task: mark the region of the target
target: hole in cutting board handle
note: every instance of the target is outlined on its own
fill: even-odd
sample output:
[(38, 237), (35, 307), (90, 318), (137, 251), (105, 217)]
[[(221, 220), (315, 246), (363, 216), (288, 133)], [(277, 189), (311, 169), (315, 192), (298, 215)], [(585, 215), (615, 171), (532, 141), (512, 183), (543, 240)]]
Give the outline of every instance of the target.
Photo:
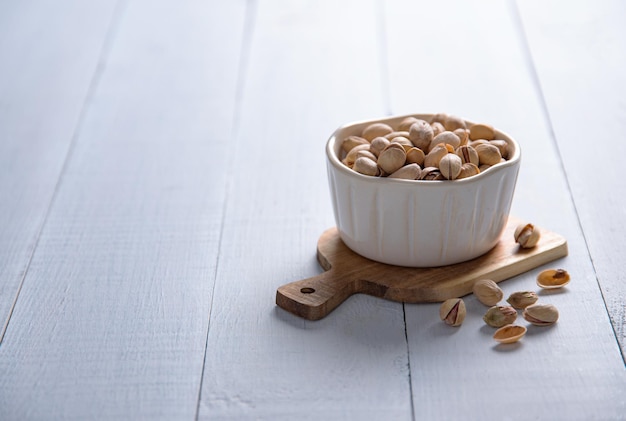
[(305, 287), (300, 289), (300, 292), (304, 294), (310, 294), (315, 292), (315, 289), (310, 287)]

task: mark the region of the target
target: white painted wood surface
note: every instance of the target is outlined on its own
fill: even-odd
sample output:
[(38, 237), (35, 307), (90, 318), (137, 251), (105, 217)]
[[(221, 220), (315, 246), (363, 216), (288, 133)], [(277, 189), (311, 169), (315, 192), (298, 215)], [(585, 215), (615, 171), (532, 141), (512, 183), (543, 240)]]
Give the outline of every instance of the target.
[(21, 284), (26, 273), (65, 161), (68, 154), (92, 86), (98, 76), (97, 65), (103, 51), (115, 11), (115, 1), (93, 1), (87, 6), (81, 1), (67, 1), (67, 9), (62, 10), (53, 3), (44, 1), (7, 1), (0, 3), (0, 275), (0, 343)]
[[(624, 288), (620, 249), (624, 242), (623, 199), (613, 192), (625, 190), (619, 172), (620, 142), (608, 156), (607, 179), (586, 170), (588, 133), (596, 129), (599, 139), (621, 131), (626, 115), (622, 102), (625, 31), (619, 21), (624, 6), (609, 0), (564, 8), (560, 2), (412, 2), (408, 0), (329, 1), (166, 1), (128, 0), (115, 4), (7, 2), (0, 5), (0, 314), (7, 315), (22, 278), (24, 282), (0, 349), (0, 419), (359, 419), (462, 419), (620, 420), (626, 412), (626, 372), (618, 339), (624, 342)], [(321, 272), (314, 255), (317, 237), (333, 223), (323, 150), (327, 136), (342, 123), (390, 114), (445, 111), (497, 125), (517, 138), (523, 146), (523, 160), (512, 213), (566, 236), (571, 254), (557, 263), (574, 276), (566, 291), (540, 295), (560, 308), (560, 322), (548, 329), (533, 328), (518, 346), (497, 347), (481, 317), (486, 308), (468, 296), (468, 318), (460, 329), (447, 328), (438, 318), (438, 305), (403, 305), (366, 296), (353, 296), (325, 319), (309, 323), (274, 306), (276, 287)], [(500, 284), (507, 294), (520, 289), (534, 289), (535, 270)], [(581, 81), (575, 90), (563, 75), (569, 72)], [(579, 66), (578, 55), (595, 57)], [(597, 203), (607, 203), (599, 219)]]

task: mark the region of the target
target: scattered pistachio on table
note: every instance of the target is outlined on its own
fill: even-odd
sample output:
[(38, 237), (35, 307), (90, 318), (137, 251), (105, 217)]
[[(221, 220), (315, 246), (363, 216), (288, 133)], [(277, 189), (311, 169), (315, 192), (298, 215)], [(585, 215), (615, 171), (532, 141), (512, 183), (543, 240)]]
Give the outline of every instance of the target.
[(547, 326), (553, 324), (558, 320), (559, 314), (557, 309), (554, 305), (550, 304), (534, 304), (525, 308), (522, 315), (525, 319), (532, 324), (538, 326)]
[[(506, 140), (497, 138), (497, 134), (491, 125), (477, 124), (470, 125), (457, 116), (441, 113), (435, 115), (428, 121), (412, 116), (407, 117), (394, 127), (388, 124), (379, 122), (370, 124), (363, 129), (361, 133), (348, 136), (342, 140), (341, 147), (345, 155), (342, 160), (344, 164), (355, 171), (365, 175), (379, 177), (388, 177), (407, 165), (415, 164), (419, 166), (420, 172), (413, 171), (401, 172), (402, 176), (397, 178), (421, 180), (456, 180), (471, 177), (491, 167), (507, 160), (509, 155), (509, 145)], [(364, 150), (372, 153), (366, 157), (373, 162), (358, 161), (357, 152)], [(378, 170), (373, 169), (373, 163), (377, 166)], [(426, 171), (427, 167), (434, 168)]]
[(452, 298), (443, 302), (440, 307), (440, 318), (447, 324), (455, 327), (460, 326), (463, 322), (465, 318), (466, 314), (466, 309), (465, 304), (463, 300), (459, 298)]
[(483, 317), (483, 319), (487, 325), (498, 328), (504, 326), (508, 324), (512, 324), (517, 318), (517, 310), (510, 306), (492, 306), (486, 313)]
[(570, 282), (570, 275), (566, 270), (562, 269), (549, 269), (541, 272), (537, 277), (537, 285), (545, 289), (553, 289), (560, 288), (566, 285)]
[(507, 301), (513, 308), (518, 309), (523, 309), (533, 304), (538, 301), (538, 296), (535, 292), (531, 291), (520, 291), (511, 294), (507, 300)]

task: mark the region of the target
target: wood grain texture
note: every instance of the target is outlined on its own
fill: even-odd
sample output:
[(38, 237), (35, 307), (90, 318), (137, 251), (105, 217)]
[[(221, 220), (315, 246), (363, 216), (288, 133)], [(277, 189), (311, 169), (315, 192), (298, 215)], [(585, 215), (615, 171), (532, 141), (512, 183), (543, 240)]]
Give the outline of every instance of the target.
[(0, 419), (193, 419), (196, 413), (223, 210), (228, 157), (235, 104), (239, 55), (245, 10), (245, 2), (165, 1), (131, 1), (122, 13), (101, 78), (95, 90), (62, 181), (31, 264), (0, 353)]
[(5, 1), (0, 4), (0, 344), (14, 303), (36, 244), (81, 115), (81, 110), (88, 95), (113, 17), (116, 2), (94, 1), (87, 6), (81, 1), (67, 1), (63, 8), (47, 1)]
[[(626, 359), (626, 277), (621, 267), (625, 264), (624, 251), (626, 247), (626, 209), (622, 198), (626, 188), (622, 161), (626, 153), (626, 145), (619, 139), (626, 130), (626, 54), (626, 31), (622, 20), (626, 13), (626, 6), (623, 2), (610, 0), (597, 3), (577, 2), (565, 8), (558, 2), (517, 2), (532, 59), (542, 91), (546, 109), (567, 176), (568, 182), (597, 276), (620, 346)], [(610, 152), (600, 154), (598, 171), (580, 171), (589, 167), (592, 154), (585, 152), (591, 144), (599, 148), (607, 147)], [(584, 121), (595, 127), (591, 133), (581, 129)]]
[(278, 288), (276, 296), (277, 305), (292, 313), (309, 320), (317, 320), (326, 316), (350, 296), (358, 292), (390, 300), (410, 303), (441, 302), (450, 298), (461, 297), (471, 293), (474, 282), (480, 279), (489, 279), (500, 282), (567, 255), (567, 240), (555, 233), (536, 227), (542, 232), (540, 244), (531, 249), (521, 249), (513, 239), (515, 228), (523, 221), (510, 217), (500, 242), (491, 250), (481, 257), (459, 264), (433, 268), (409, 268), (388, 265), (369, 260), (350, 250), (341, 240), (336, 228), (327, 229), (319, 239), (317, 249), (318, 260), (326, 272), (314, 277), (284, 285)]
[[(606, 314), (606, 310), (569, 192), (557, 150), (550, 133), (550, 125), (542, 109), (541, 92), (535, 83), (513, 4), (495, 1), (468, 4), (463, 2), (438, 3), (391, 1), (386, 3), (392, 107), (394, 113), (447, 111), (475, 121), (488, 122), (513, 136), (522, 146), (522, 163), (511, 213), (562, 235), (568, 240), (569, 255), (553, 264), (567, 269), (575, 278), (561, 293), (540, 293), (540, 301), (554, 304), (562, 314), (557, 324), (548, 329), (532, 328), (520, 344), (512, 347), (497, 346), (492, 339), (493, 330), (483, 324), (482, 317), (487, 309), (470, 295), (466, 301), (468, 315), (461, 329), (451, 329), (439, 321), (437, 305), (406, 305), (406, 313), (415, 419), (488, 419), (503, 414), (512, 419), (622, 419), (625, 412), (626, 377), (623, 362)], [(541, 268), (500, 283), (506, 295), (518, 290), (536, 290), (535, 278)], [(414, 16), (445, 16), (450, 31), (441, 30), (441, 21), (423, 18), (418, 26), (414, 24)]]
[(296, 317), (273, 305), (276, 288), (288, 280), (304, 278), (321, 272), (315, 259), (315, 246), (320, 232), (334, 222), (325, 169), (324, 147), (329, 136), (342, 123), (384, 113), (381, 65), (376, 49), (379, 31), (376, 2), (296, 1), (259, 1), (254, 18), (238, 135), (232, 142), (236, 159), (229, 184), (227, 208), (209, 332), (199, 419), (311, 420), (316, 419), (411, 419), (408, 360), (401, 304), (364, 296), (353, 296), (330, 317), (313, 324)]

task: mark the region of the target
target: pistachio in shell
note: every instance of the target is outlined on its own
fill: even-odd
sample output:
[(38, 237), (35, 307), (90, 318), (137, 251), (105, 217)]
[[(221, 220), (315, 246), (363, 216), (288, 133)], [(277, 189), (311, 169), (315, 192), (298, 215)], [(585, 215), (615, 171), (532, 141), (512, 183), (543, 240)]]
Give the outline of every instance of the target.
[(526, 327), (512, 324), (504, 326), (500, 328), (494, 333), (493, 338), (497, 341), (503, 344), (508, 344), (516, 342), (522, 338), (525, 334), (527, 330)]
[(548, 269), (548, 270), (541, 271), (537, 277), (537, 285), (542, 288), (547, 289), (553, 289), (560, 288), (566, 285), (570, 282), (570, 275), (566, 270), (562, 269)]
[(523, 318), (532, 324), (538, 326), (546, 326), (554, 324), (558, 320), (559, 314), (558, 310), (554, 305), (550, 304), (536, 304), (529, 306), (522, 313)]
[(475, 282), (473, 286), (473, 292), (477, 299), (483, 304), (487, 306), (494, 306), (503, 299), (504, 294), (497, 284), (493, 280), (487, 279), (482, 279)]
[(440, 318), (448, 325), (456, 327), (461, 325), (465, 319), (466, 313), (466, 308), (463, 300), (459, 298), (452, 298), (443, 302), (440, 307)]
[(529, 224), (521, 224), (517, 226), (514, 232), (514, 238), (521, 248), (531, 248), (535, 246), (538, 242), (540, 238), (540, 233), (538, 229), (532, 224), (528, 223)]
[(492, 327), (499, 328), (512, 323), (517, 319), (517, 311), (513, 307), (509, 306), (492, 306), (486, 313), (483, 318), (486, 324)]
[(514, 293), (510, 295), (507, 301), (510, 305), (516, 309), (523, 309), (533, 304), (538, 301), (538, 296), (535, 292), (531, 291), (520, 291)]

